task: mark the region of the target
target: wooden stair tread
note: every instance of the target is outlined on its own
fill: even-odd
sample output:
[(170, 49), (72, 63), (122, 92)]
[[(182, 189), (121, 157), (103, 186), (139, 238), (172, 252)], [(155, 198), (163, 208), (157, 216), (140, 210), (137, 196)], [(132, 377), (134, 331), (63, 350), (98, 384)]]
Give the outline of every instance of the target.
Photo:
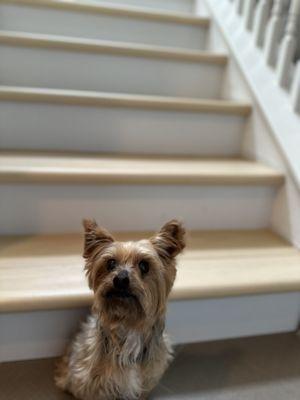
[(270, 185), (278, 185), (282, 183), (284, 178), (281, 173), (271, 168), (253, 161), (234, 159), (201, 159), (194, 157), (170, 157), (138, 156), (90, 155), (37, 152), (8, 152), (2, 151), (0, 155), (0, 182), (61, 182), (72, 183), (76, 182), (87, 183), (96, 182), (100, 183), (157, 184), (195, 184)]
[(224, 54), (215, 53), (207, 51), (191, 50), (161, 46), (121, 42), (94, 39), (78, 38), (57, 35), (41, 34), (0, 30), (0, 44), (15, 46), (56, 49), (71, 51), (98, 53), (150, 58), (163, 59), (170, 59), (182, 61), (210, 63), (225, 65), (228, 57)]
[(110, 4), (109, 2), (97, 3), (95, 1), (83, 0), (0, 0), (0, 4), (16, 4), (20, 5), (50, 8), (61, 10), (91, 13), (95, 13), (107, 15), (141, 19), (174, 23), (192, 25), (196, 25), (204, 27), (208, 27), (210, 22), (209, 18), (194, 16), (187, 13), (157, 10), (128, 5), (124, 5)]
[[(300, 289), (300, 252), (270, 231), (260, 230), (258, 231), (213, 231), (191, 232), (188, 239), (188, 246), (184, 254), (179, 257), (178, 276), (171, 296), (171, 300), (222, 297), (266, 293), (295, 291)], [(45, 236), (28, 236), (0, 237), (0, 312), (80, 307), (90, 305), (92, 299), (92, 295), (87, 285), (83, 270), (83, 260), (81, 256), (83, 235), (62, 234)], [(115, 236), (120, 240), (132, 240), (149, 236), (151, 233), (120, 233)]]
[(133, 94), (113, 93), (78, 90), (41, 88), (17, 87), (0, 85), (0, 100), (30, 102), (38, 102), (99, 107), (117, 107), (136, 108), (166, 110), (194, 112), (204, 112), (232, 114), (247, 116), (251, 113), (251, 104), (241, 101), (202, 99), (186, 98), (182, 98), (167, 96), (141, 95)]

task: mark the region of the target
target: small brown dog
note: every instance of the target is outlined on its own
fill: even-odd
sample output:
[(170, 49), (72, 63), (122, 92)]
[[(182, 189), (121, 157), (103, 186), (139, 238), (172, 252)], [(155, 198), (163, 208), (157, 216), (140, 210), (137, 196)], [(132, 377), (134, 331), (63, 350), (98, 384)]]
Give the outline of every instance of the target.
[(76, 398), (84, 400), (132, 400), (145, 398), (157, 383), (166, 369), (172, 357), (172, 351), (164, 331), (167, 299), (173, 285), (176, 274), (175, 258), (185, 247), (184, 235), (186, 231), (176, 219), (166, 223), (158, 233), (149, 239), (135, 242), (117, 242), (105, 229), (98, 227), (95, 221), (84, 220), (85, 236), (84, 257), (86, 261), (85, 268), (90, 288), (94, 290), (94, 301), (91, 314), (58, 364), (55, 378), (57, 386), (72, 393)]

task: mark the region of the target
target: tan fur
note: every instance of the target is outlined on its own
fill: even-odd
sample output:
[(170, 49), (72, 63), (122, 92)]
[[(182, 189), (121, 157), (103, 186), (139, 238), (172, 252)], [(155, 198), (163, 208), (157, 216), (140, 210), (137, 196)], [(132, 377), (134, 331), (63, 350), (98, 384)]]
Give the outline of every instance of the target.
[[(135, 400), (144, 398), (158, 382), (172, 358), (172, 351), (164, 330), (167, 299), (174, 282), (176, 274), (175, 256), (184, 249), (184, 230), (181, 224), (175, 220), (169, 222), (152, 238), (135, 242), (117, 242), (104, 228), (99, 228), (95, 221), (84, 220), (85, 238), (84, 256), (86, 260), (85, 268), (89, 284), (95, 295), (91, 314), (58, 364), (55, 376), (57, 386), (72, 393), (76, 398), (84, 400)], [(125, 275), (129, 279), (128, 289), (116, 289), (115, 279)], [(146, 262), (150, 271), (143, 272), (140, 261)], [(112, 259), (114, 267), (110, 269)]]

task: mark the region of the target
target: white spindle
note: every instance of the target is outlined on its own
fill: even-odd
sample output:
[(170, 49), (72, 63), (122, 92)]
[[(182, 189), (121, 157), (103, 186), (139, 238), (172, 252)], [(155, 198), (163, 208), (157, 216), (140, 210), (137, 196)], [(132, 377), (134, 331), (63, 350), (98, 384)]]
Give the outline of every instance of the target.
[(244, 7), (244, 0), (236, 0), (236, 9), (238, 14), (241, 15), (242, 15)]
[(271, 0), (260, 0), (257, 5), (254, 18), (254, 29), (253, 27), (254, 35), (254, 39), (255, 43), (258, 47), (262, 47), (264, 43), (265, 33), (267, 22), (268, 20), (271, 7)]
[(274, 0), (271, 16), (267, 29), (266, 33), (265, 50), (265, 55), (267, 64), (271, 66), (275, 66), (276, 62), (276, 54), (279, 43), (280, 38), (280, 34), (282, 31), (284, 12), (283, 14), (285, 4), (285, 0)]
[(255, 10), (256, 0), (248, 0), (245, 5), (244, 7), (245, 9), (245, 23), (246, 29), (251, 31), (253, 27), (254, 15)]
[(296, 50), (297, 46), (297, 36), (298, 26), (300, 18), (300, 0), (291, 0), (285, 32), (280, 49), (279, 53), (278, 64), (278, 81), (280, 86), (285, 87), (289, 85), (290, 81), (290, 73)]
[(300, 112), (300, 61), (299, 59), (296, 65), (293, 83), (292, 84), (291, 93), (291, 97), (293, 109), (297, 112)]

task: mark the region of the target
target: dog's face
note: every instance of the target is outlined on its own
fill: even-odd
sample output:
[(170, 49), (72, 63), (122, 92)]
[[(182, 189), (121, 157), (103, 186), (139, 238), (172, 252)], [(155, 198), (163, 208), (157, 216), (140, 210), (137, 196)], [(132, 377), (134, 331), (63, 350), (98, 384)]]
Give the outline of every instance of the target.
[(149, 239), (142, 240), (135, 242), (117, 242), (110, 233), (97, 225), (95, 221), (84, 220), (85, 233), (84, 256), (86, 263), (85, 267), (90, 287), (95, 292), (94, 309), (99, 312), (103, 323), (111, 326), (121, 324), (131, 327), (138, 327), (146, 321), (154, 320), (165, 312), (166, 301), (174, 282), (176, 274), (175, 258), (185, 247), (184, 237), (185, 231), (179, 221), (173, 220), (164, 225), (158, 233)]

